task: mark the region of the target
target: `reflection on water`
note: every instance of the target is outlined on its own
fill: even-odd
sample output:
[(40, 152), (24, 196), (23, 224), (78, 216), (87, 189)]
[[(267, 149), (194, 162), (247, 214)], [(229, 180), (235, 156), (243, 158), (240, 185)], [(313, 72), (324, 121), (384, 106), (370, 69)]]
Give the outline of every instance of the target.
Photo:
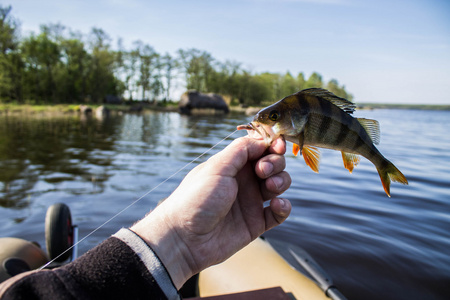
[[(408, 187), (393, 182), (391, 188), (392, 198), (386, 197), (374, 166), (364, 158), (351, 175), (344, 169), (340, 152), (323, 149), (320, 174), (313, 173), (305, 164), (302, 158), (294, 157), (288, 150), (286, 166), (294, 182), (284, 196), (292, 201), (294, 208), (290, 217), (286, 223), (267, 234), (271, 237), (301, 246), (322, 264), (349, 299), (445, 299), (450, 293), (450, 211), (449, 207), (450, 191), (450, 138), (447, 132), (450, 112), (377, 110), (357, 112), (357, 116), (380, 120), (382, 136), (379, 150), (404, 173), (410, 182)], [(15, 236), (44, 243), (44, 218), (47, 207), (56, 202), (64, 202), (70, 206), (75, 223), (80, 226), (80, 237), (84, 236), (136, 199), (173, 174), (235, 130), (236, 125), (248, 122), (248, 118), (239, 115), (188, 117), (173, 113), (149, 113), (140, 115), (113, 116), (104, 120), (86, 119), (70, 116), (53, 118), (0, 116), (0, 236)], [(191, 168), (226, 146), (232, 140), (228, 139), (109, 223), (80, 245), (80, 252), (86, 251), (122, 227), (131, 225), (171, 192)], [(237, 132), (232, 137), (242, 136), (244, 132)]]
[[(2, 171), (0, 175), (1, 188), (0, 205), (4, 207), (22, 208), (30, 203), (26, 200), (33, 193), (44, 193), (49, 190), (58, 189), (66, 181), (91, 182), (95, 184), (97, 192), (101, 192), (103, 181), (107, 180), (107, 174), (95, 174), (85, 165), (107, 166), (111, 164), (111, 157), (96, 157), (95, 151), (111, 151), (114, 143), (111, 137), (117, 125), (112, 119), (101, 123), (91, 119), (82, 122), (76, 117), (43, 118), (29, 117), (15, 117), (3, 117), (0, 123), (0, 167)], [(76, 193), (80, 191), (67, 186), (67, 190)]]

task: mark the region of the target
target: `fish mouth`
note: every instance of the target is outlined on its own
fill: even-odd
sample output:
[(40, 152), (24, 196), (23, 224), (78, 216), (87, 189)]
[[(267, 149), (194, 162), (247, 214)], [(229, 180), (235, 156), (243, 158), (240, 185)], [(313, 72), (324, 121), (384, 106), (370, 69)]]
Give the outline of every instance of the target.
[(261, 137), (262, 137), (268, 147), (271, 143), (272, 143), (273, 139), (268, 131), (264, 128), (263, 124), (261, 124), (258, 122), (250, 122), (250, 123), (243, 125), (236, 126), (238, 130), (243, 130), (245, 129), (249, 131), (249, 136), (255, 138), (259, 138), (253, 134), (250, 134), (252, 131), (257, 133)]

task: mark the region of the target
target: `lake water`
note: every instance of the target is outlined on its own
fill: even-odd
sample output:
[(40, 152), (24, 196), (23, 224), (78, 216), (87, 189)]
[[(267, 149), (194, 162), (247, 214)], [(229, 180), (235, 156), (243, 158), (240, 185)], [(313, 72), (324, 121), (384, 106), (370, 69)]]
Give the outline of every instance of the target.
[[(355, 112), (355, 116), (377, 119), (381, 126), (381, 143), (378, 149), (401, 170), (410, 182), (409, 187), (392, 182), (390, 199), (385, 194), (374, 166), (364, 158), (351, 175), (343, 166), (341, 155), (338, 151), (322, 150), (320, 174), (313, 173), (300, 157), (294, 157), (288, 142), (287, 169), (293, 179), (291, 188), (283, 195), (293, 203), (293, 212), (285, 223), (266, 235), (303, 247), (324, 267), (344, 294), (350, 299), (448, 299), (450, 292), (450, 111), (376, 110)], [(155, 113), (136, 115), (113, 116), (104, 120), (82, 119), (77, 116), (53, 117), (32, 117), (0, 116), (0, 236), (12, 236), (36, 241), (45, 246), (44, 221), (47, 208), (55, 202), (64, 202), (70, 206), (74, 223), (79, 225), (81, 238), (235, 130), (236, 125), (248, 122), (250, 118), (243, 115), (188, 117), (173, 113)], [(156, 205), (158, 201), (169, 195), (191, 168), (226, 146), (234, 138), (241, 136), (246, 132), (238, 132), (134, 205), (80, 244), (79, 249), (82, 253), (93, 247), (123, 226), (129, 226)]]

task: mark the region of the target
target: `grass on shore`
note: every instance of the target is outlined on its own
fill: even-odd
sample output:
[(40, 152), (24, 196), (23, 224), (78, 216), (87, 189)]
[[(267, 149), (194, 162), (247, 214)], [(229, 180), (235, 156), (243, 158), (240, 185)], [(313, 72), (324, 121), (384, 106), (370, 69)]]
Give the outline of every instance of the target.
[[(80, 111), (80, 104), (44, 104), (40, 105), (32, 104), (0, 103), (0, 114), (6, 113), (7, 114), (11, 113), (26, 114), (67, 114), (76, 113)], [(102, 104), (88, 104), (87, 106), (94, 110), (100, 106), (104, 106), (113, 112), (126, 112), (130, 111), (131, 105), (124, 105)], [(143, 104), (143, 109), (162, 110), (172, 111), (177, 109), (177, 106), (170, 105), (164, 106), (156, 106)], [(137, 106), (141, 104), (136, 103)]]
[[(0, 114), (8, 114), (12, 113), (25, 114), (66, 114), (77, 113), (80, 109), (80, 104), (46, 104), (38, 105), (32, 104), (0, 103)], [(357, 103), (358, 109), (406, 109), (429, 110), (450, 110), (450, 105), (428, 105), (406, 104), (390, 104), (368, 103)], [(135, 103), (135, 105), (142, 105), (144, 110), (169, 111), (178, 111), (177, 103), (172, 103), (162, 106)], [(113, 112), (126, 112), (130, 111), (131, 105), (119, 105), (108, 104), (103, 105)], [(244, 113), (246, 110), (239, 106), (233, 106), (229, 109), (234, 112), (240, 112)], [(94, 110), (102, 104), (89, 104), (88, 106)]]
[(79, 105), (69, 104), (44, 105), (17, 104), (12, 103), (6, 104), (0, 104), (0, 112), (13, 113), (57, 113), (55, 112), (64, 113), (68, 113), (75, 112), (79, 110)]

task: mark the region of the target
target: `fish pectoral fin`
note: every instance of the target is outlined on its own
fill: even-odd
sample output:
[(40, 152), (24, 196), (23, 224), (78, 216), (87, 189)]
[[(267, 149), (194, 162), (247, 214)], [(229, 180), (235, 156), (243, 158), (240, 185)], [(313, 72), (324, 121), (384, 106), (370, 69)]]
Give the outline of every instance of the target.
[(297, 144), (293, 144), (293, 153), (296, 157), (300, 151), (300, 146)]
[(358, 121), (365, 130), (374, 144), (378, 145), (380, 141), (380, 129), (378, 121), (370, 119), (361, 118), (357, 118)]
[(311, 146), (303, 146), (302, 152), (305, 162), (314, 172), (318, 173), (319, 171), (320, 154), (320, 150), (318, 148)]
[(344, 166), (351, 174), (353, 170), (359, 163), (360, 161), (360, 156), (356, 154), (351, 153), (347, 153), (342, 151), (342, 155)]

